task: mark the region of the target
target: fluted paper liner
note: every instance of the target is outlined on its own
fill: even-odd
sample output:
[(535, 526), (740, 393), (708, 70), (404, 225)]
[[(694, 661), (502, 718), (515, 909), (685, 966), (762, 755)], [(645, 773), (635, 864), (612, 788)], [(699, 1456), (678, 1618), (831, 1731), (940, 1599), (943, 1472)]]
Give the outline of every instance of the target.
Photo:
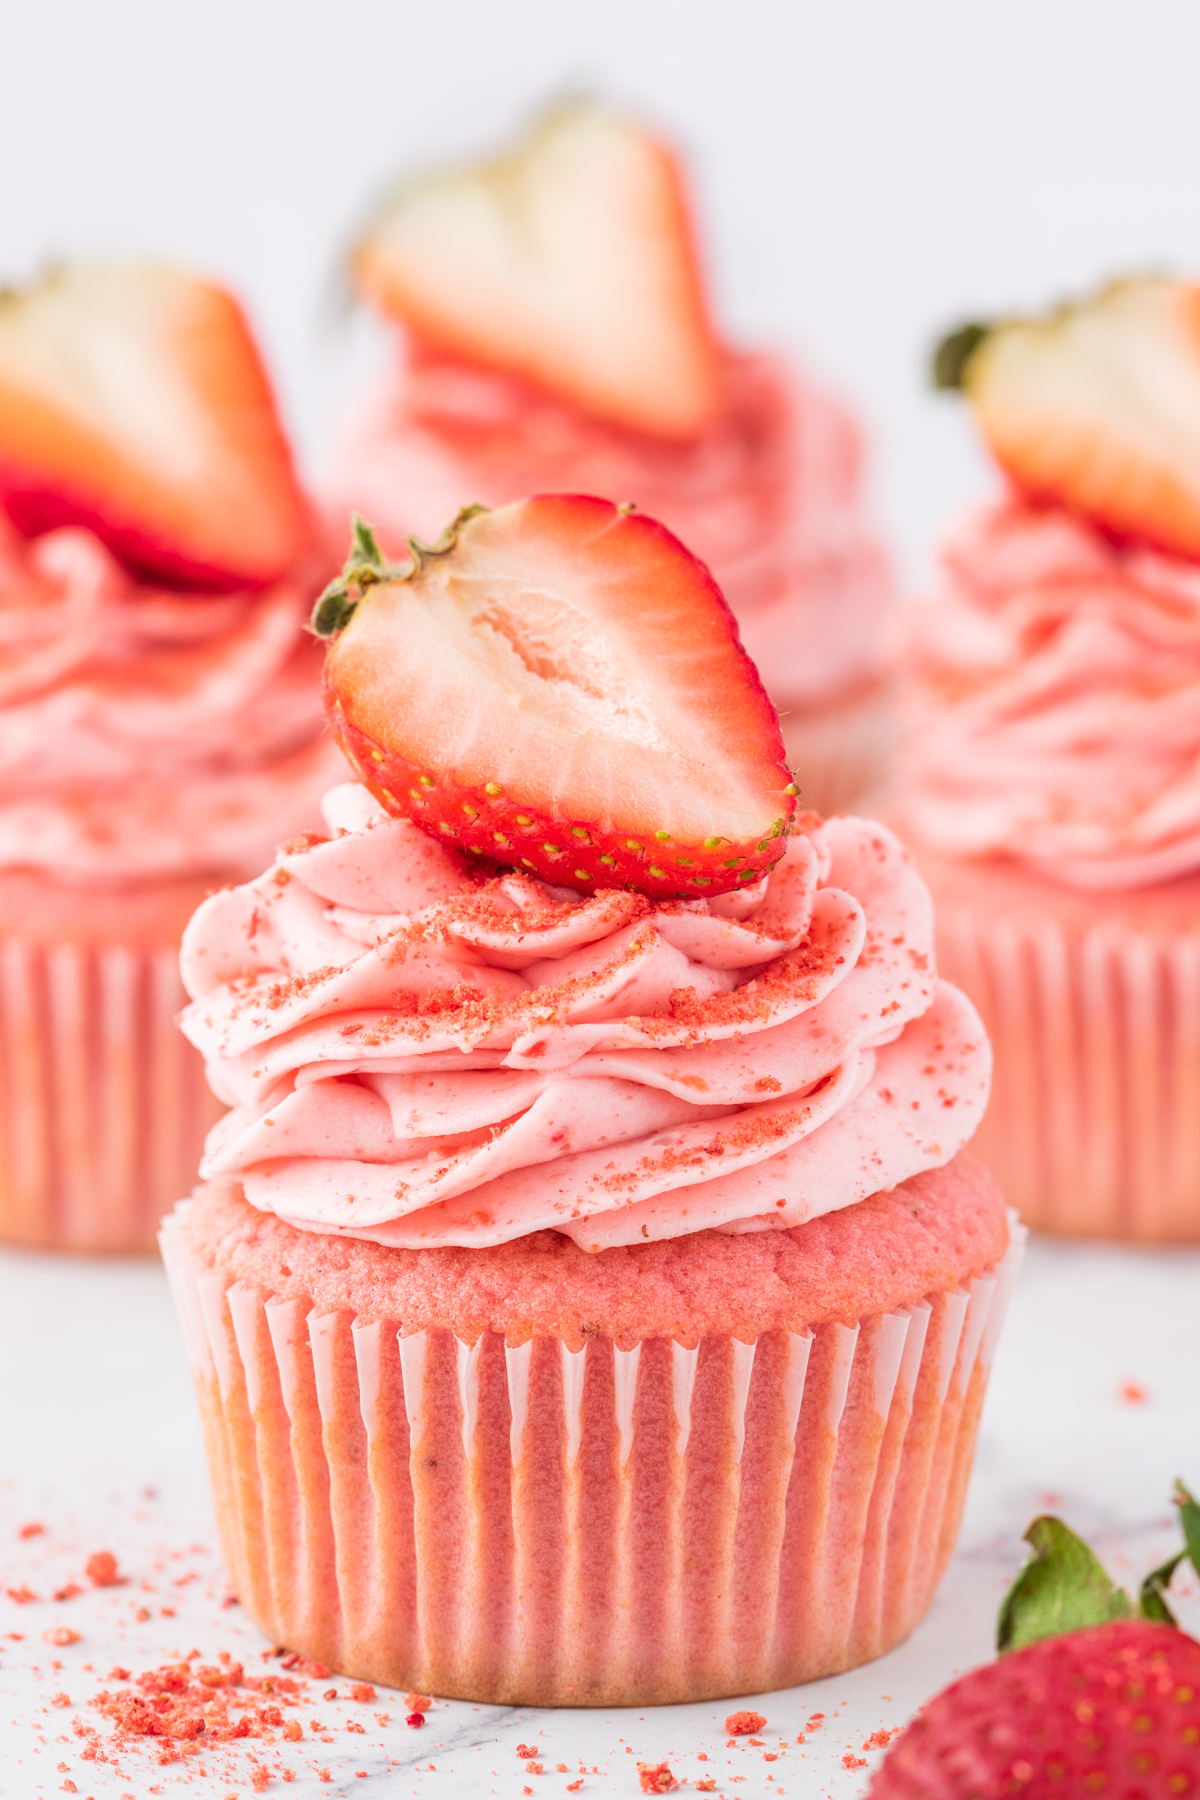
[(971, 1148), (992, 1168), (1005, 1194), (1030, 1227), (1066, 1234), (1158, 1241), (1200, 1241), (1200, 935), (1156, 936), (1107, 921), (1082, 930), (1043, 914), (988, 918), (966, 907), (940, 902), (937, 925), (938, 970), (971, 995), (995, 1050), (992, 1100)]
[(481, 1702), (594, 1706), (676, 1702), (773, 1689), (845, 1669), (886, 1652), (922, 1618), (956, 1539), (990, 1360), (1026, 1234), (1013, 1220), (1005, 1259), (969, 1285), (857, 1323), (766, 1334), (753, 1343), (707, 1336), (692, 1348), (658, 1337), (624, 1349), (599, 1336), (574, 1353), (552, 1336), (510, 1346), (495, 1332), (466, 1344), (444, 1328), (404, 1334), (402, 1321), (364, 1323), (265, 1295), (198, 1264), (184, 1240), (185, 1203), (165, 1222), (160, 1241), (188, 1344), (204, 1425), (222, 1544), (242, 1605), (272, 1639), (356, 1678)]
[(0, 937), (0, 1240), (29, 1246), (92, 1251), (153, 1250), (158, 1223), (180, 1193), (193, 1185), (206, 1131), (223, 1110), (207, 1091), (200, 1056), (179, 1034), (173, 1019), (184, 1001), (175, 946), (48, 944)]

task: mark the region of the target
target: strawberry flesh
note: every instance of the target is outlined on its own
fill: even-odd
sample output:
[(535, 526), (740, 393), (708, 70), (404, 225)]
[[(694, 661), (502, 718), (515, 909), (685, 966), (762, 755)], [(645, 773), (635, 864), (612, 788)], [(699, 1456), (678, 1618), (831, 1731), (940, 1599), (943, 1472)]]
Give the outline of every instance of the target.
[(933, 1698), (895, 1742), (870, 1787), (871, 1800), (995, 1800), (1015, 1795), (1032, 1800), (1094, 1800), (1097, 1795), (1117, 1797), (1186, 1796), (1200, 1792), (1200, 1643), (1169, 1626), (1131, 1618), (1039, 1641), (970, 1673)]
[(420, 338), (458, 357), (524, 376), (599, 417), (672, 440), (696, 435), (718, 406), (720, 355), (709, 323), (682, 175), (671, 150), (643, 130), (593, 104), (554, 110), (513, 152), (488, 165), (430, 176), (403, 189), (355, 250), (352, 272), (360, 288), (382, 311), (401, 320)]
[(628, 885), (657, 897), (708, 898), (758, 882), (780, 857), (796, 801), (776, 716), (711, 575), (664, 526), (603, 500), (581, 496), (541, 495), (492, 512), (477, 510), (402, 577), (366, 584), (351, 613), (337, 612), (325, 670), (331, 725), (355, 768), (386, 808), (463, 849), (586, 892)]
[(261, 361), (240, 308), (229, 293), (179, 270), (148, 265), (78, 267), (51, 274), (27, 290), (0, 294), (0, 503), (26, 536), (71, 523), (88, 526), (136, 573), (185, 587), (219, 591), (268, 585), (288, 571), (309, 541), (311, 526)]
[(943, 363), (959, 362), (947, 384), (959, 381), (972, 402), (990, 449), (1020, 491), (1034, 500), (1057, 503), (1085, 517), (1115, 540), (1144, 543), (1189, 558), (1200, 558), (1200, 288), (1169, 280), (1147, 279), (1116, 282), (1086, 303), (1062, 308), (1044, 320), (1014, 320), (984, 329), (973, 326), (946, 342)]

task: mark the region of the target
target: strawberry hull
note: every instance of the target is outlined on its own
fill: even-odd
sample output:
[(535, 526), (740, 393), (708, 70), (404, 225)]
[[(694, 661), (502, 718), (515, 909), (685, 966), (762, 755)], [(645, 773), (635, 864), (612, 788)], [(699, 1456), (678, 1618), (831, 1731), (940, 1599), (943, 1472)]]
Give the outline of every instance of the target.
[(786, 840), (785, 817), (772, 821), (765, 836), (749, 845), (724, 844), (717, 850), (648, 834), (644, 841), (623, 831), (539, 812), (499, 791), (500, 783), (458, 784), (444, 774), (434, 774), (379, 744), (347, 719), (335, 692), (327, 686), (326, 703), (333, 733), (364, 784), (393, 815), (410, 817), (432, 835), (448, 839), (460, 850), (530, 871), (553, 883), (586, 891), (630, 886), (655, 898), (709, 898), (755, 884), (768, 874), (782, 855)]

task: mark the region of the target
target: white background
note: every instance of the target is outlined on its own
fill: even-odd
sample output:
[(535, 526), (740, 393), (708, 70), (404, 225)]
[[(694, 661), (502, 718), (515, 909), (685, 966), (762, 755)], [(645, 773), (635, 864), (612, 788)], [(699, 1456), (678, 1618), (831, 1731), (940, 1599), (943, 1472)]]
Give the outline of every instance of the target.
[(631, 105), (666, 127), (690, 154), (719, 318), (733, 336), (794, 346), (853, 398), (876, 431), (876, 476), (886, 517), (914, 569), (937, 528), (989, 480), (957, 401), (930, 397), (922, 383), (930, 341), (964, 315), (1039, 304), (1120, 270), (1153, 265), (1200, 271), (1200, 9), (1193, 0), (199, 0), (4, 0), (0, 8), (0, 280), (24, 277), (50, 256), (168, 254), (229, 278), (252, 306), (310, 470), (318, 467), (327, 423), (363, 371), (338, 284), (339, 250), (370, 199), (396, 170), (497, 145), (548, 93), (585, 87)]
[[(0, 0), (0, 280), (24, 278), (50, 257), (169, 254), (231, 280), (251, 305), (310, 474), (318, 471), (328, 427), (378, 353), (339, 289), (339, 250), (372, 195), (397, 168), (495, 145), (550, 91), (586, 87), (658, 119), (689, 152), (719, 317), (732, 336), (790, 345), (853, 398), (873, 429), (880, 505), (915, 577), (936, 531), (991, 479), (957, 403), (928, 395), (922, 377), (931, 340), (965, 315), (1042, 302), (1129, 267), (1200, 268), (1200, 7), (1188, 0), (426, 0)], [(115, 1658), (143, 1667), (196, 1645), (257, 1654), (249, 1623), (223, 1609), (196, 1423), (161, 1276), (154, 1267), (8, 1255), (0, 1268), (0, 1796), (145, 1793), (250, 1794), (244, 1777), (175, 1787), (181, 1771), (133, 1757), (125, 1774), (79, 1761), (68, 1712), (41, 1711), (53, 1690), (69, 1686), (79, 1715)], [(1032, 1258), (999, 1359), (960, 1556), (918, 1637), (880, 1665), (767, 1704), (772, 1739), (822, 1707), (838, 1722), (825, 1748), (767, 1767), (747, 1752), (740, 1795), (854, 1793), (864, 1778), (839, 1760), (876, 1726), (896, 1724), (952, 1673), (988, 1655), (993, 1613), (1031, 1513), (1054, 1504), (1131, 1580), (1174, 1541), (1164, 1502), (1174, 1473), (1199, 1478), (1200, 1257), (1041, 1246)], [(376, 1739), (340, 1736), (332, 1753), (306, 1741), (289, 1795), (374, 1792), (352, 1772), (368, 1765), (390, 1793), (519, 1795), (524, 1780), (512, 1751), (532, 1723), (464, 1707), (439, 1710), (418, 1743), (391, 1705), (392, 1724)], [(583, 1795), (636, 1792), (622, 1738), (694, 1779), (702, 1743), (727, 1776), (720, 1707), (638, 1719), (558, 1715), (535, 1725), (602, 1767)], [(56, 1606), (44, 1596), (97, 1548), (116, 1549), (132, 1585)], [(83, 1633), (53, 1670), (41, 1631), (70, 1619)], [(22, 1580), (44, 1597), (24, 1608), (2, 1596)], [(45, 1538), (18, 1540), (18, 1523), (44, 1519)], [(558, 1794), (569, 1777), (546, 1774), (534, 1791)], [(333, 1785), (316, 1781), (317, 1758), (333, 1763)], [(175, 1592), (175, 1565), (200, 1578)]]

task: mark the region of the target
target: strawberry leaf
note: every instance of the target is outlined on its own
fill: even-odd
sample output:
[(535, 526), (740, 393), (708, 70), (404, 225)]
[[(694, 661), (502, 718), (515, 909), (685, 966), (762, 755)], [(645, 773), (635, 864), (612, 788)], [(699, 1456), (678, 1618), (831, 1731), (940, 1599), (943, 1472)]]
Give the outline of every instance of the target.
[(957, 390), (962, 388), (966, 367), (971, 357), (989, 333), (989, 327), (975, 322), (969, 322), (950, 333), (938, 343), (934, 352), (931, 368), (932, 386), (938, 390)]
[(1180, 1479), (1175, 1482), (1174, 1499), (1179, 1509), (1180, 1521), (1186, 1544), (1186, 1552), (1196, 1571), (1200, 1575), (1200, 1505)]
[(1139, 1611), (1142, 1618), (1177, 1627), (1178, 1622), (1167, 1603), (1165, 1596), (1176, 1568), (1189, 1554), (1184, 1549), (1149, 1573), (1142, 1582), (1139, 1597)]
[(1008, 1591), (999, 1613), (996, 1648), (1001, 1652), (1017, 1649), (1039, 1640), (1134, 1615), (1134, 1608), (1127, 1594), (1116, 1587), (1088, 1545), (1056, 1517), (1045, 1515), (1034, 1520), (1024, 1537), (1034, 1549)]
[(375, 569), (382, 574), (387, 566), (373, 529), (355, 512), (352, 516), (352, 544), (348, 566), (364, 564)]

